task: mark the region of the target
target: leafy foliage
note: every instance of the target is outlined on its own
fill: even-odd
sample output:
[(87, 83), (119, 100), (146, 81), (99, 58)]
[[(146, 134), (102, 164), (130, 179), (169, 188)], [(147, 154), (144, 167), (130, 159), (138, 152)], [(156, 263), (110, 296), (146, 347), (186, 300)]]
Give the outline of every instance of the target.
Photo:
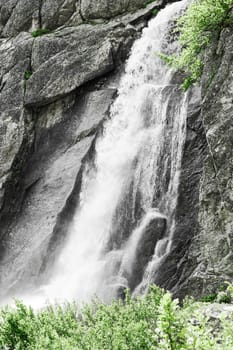
[(203, 53), (205, 48), (213, 41), (215, 37), (218, 37), (223, 27), (229, 26), (233, 26), (233, 0), (195, 0), (188, 8), (185, 14), (178, 19), (176, 27), (176, 30), (179, 34), (179, 42), (182, 48), (180, 54), (171, 56), (161, 54), (161, 58), (165, 60), (169, 65), (177, 68), (182, 71), (186, 72), (187, 76), (183, 84), (183, 89), (186, 90), (201, 77), (203, 69)]
[[(203, 304), (188, 299), (181, 308), (177, 300), (172, 300), (171, 294), (160, 289), (153, 285), (148, 295), (132, 298), (127, 291), (125, 300), (114, 300), (110, 305), (106, 305), (97, 300), (79, 310), (77, 304), (71, 304), (51, 306), (37, 312), (17, 301), (14, 308), (6, 307), (0, 311), (0, 349), (11, 350), (144, 350), (232, 350), (233, 342), (233, 318), (228, 320), (222, 319), (218, 328), (214, 329), (208, 318), (201, 310)], [(232, 294), (233, 287), (228, 286), (228, 291)]]

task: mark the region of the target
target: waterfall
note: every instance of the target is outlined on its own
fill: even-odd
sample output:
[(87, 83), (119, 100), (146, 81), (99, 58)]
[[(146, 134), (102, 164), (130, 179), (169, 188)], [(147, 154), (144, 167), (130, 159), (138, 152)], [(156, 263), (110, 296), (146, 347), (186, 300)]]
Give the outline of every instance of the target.
[(187, 109), (187, 95), (181, 91), (175, 83), (175, 73), (166, 67), (157, 55), (159, 52), (174, 53), (177, 49), (177, 43), (171, 39), (170, 29), (172, 22), (186, 6), (187, 0), (169, 5), (156, 16), (143, 31), (141, 38), (135, 42), (118, 90), (118, 96), (112, 106), (109, 119), (104, 126), (103, 134), (97, 142), (95, 160), (93, 170), (88, 163), (83, 174), (80, 204), (71, 223), (65, 244), (51, 272), (49, 281), (36, 294), (49, 301), (71, 299), (86, 301), (96, 295), (106, 301), (120, 294), (126, 286), (136, 291), (153, 281), (153, 273), (160, 259), (171, 249), (175, 220), (175, 215), (183, 146), (185, 137)]
[[(141, 38), (134, 45), (126, 67), (126, 71), (121, 81), (117, 99), (111, 109), (111, 119), (105, 124), (103, 136), (98, 142), (96, 148), (95, 170), (90, 177), (85, 179), (82, 191), (82, 202), (76, 213), (69, 233), (69, 237), (55, 267), (50, 282), (45, 288), (47, 295), (60, 299), (71, 299), (88, 300), (95, 294), (104, 299), (110, 297), (114, 294), (114, 287), (120, 285), (127, 286), (127, 276), (131, 273), (137, 253), (136, 252), (146, 228), (151, 221), (159, 218), (162, 222), (166, 221), (170, 228), (166, 238), (161, 236), (155, 246), (155, 256), (148, 265), (158, 258), (157, 248), (166, 242), (166, 252), (172, 239), (173, 215), (175, 209), (183, 144), (185, 135), (186, 107), (186, 95), (179, 92), (177, 86), (172, 84), (173, 72), (166, 67), (156, 54), (162, 51), (173, 52), (176, 48), (176, 44), (169, 42), (169, 24), (185, 5), (185, 1), (166, 6), (144, 31)], [(131, 186), (132, 192), (131, 206), (133, 212), (137, 201), (136, 196), (140, 193), (140, 205), (143, 213), (132, 232), (123, 237), (120, 243), (108, 251), (107, 246), (114, 233), (114, 227), (117, 223), (115, 217), (116, 210)], [(160, 191), (160, 198), (154, 198), (155, 193)], [(164, 189), (164, 180), (168, 176), (167, 183)]]

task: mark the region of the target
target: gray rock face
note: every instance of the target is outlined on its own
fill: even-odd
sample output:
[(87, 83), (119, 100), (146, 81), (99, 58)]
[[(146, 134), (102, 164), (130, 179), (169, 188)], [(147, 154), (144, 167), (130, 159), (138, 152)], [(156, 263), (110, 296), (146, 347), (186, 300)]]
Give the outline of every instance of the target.
[[(47, 28), (51, 30), (56, 29), (56, 28), (61, 26), (68, 22), (74, 14), (79, 12), (79, 2), (75, 0), (55, 0), (57, 1), (50, 0), (46, 0), (42, 2), (41, 9), (41, 24), (43, 28)], [(80, 23), (81, 22), (81, 18), (79, 18)]]
[(27, 84), (25, 99), (26, 106), (30, 106), (46, 104), (63, 96), (69, 93), (85, 83), (93, 79), (105, 74), (114, 68), (113, 56), (112, 52), (113, 46), (108, 35), (114, 27), (107, 27), (99, 26), (93, 30), (93, 26), (87, 25), (83, 25), (77, 28), (68, 28), (58, 32), (53, 36), (48, 35), (46, 38), (42, 37), (35, 41), (32, 54), (32, 69), (33, 73)]
[(233, 169), (233, 103), (232, 99), (233, 87), (233, 70), (232, 66), (233, 58), (233, 33), (231, 29), (227, 29), (222, 32), (220, 40), (207, 53), (207, 63), (203, 78), (203, 96), (202, 115), (207, 142), (207, 156), (203, 165), (203, 174), (201, 179), (200, 196), (199, 200), (200, 204), (199, 217), (200, 229), (198, 234), (192, 245), (191, 254), (196, 260), (197, 266), (190, 278), (190, 285), (195, 284), (196, 290), (202, 293), (210, 291), (217, 287), (226, 280), (233, 281), (232, 263), (233, 241), (233, 183), (232, 179)]
[(78, 25), (84, 22), (88, 22), (94, 19), (110, 19), (118, 15), (139, 9), (143, 7), (160, 7), (168, 1), (162, 0), (153, 1), (152, 5), (144, 0), (119, 0), (115, 1), (111, 0), (99, 0), (95, 1), (87, 0), (18, 0), (20, 1), (14, 0), (0, 0), (0, 35), (3, 37), (11, 37), (15, 36), (22, 31), (33, 31), (40, 28), (52, 30), (62, 26)]
[(18, 0), (20, 1), (11, 0), (6, 2), (5, 0), (0, 0), (0, 28), (2, 28), (2, 32), (1, 35), (5, 37), (14, 36), (22, 31), (26, 31), (30, 29), (33, 25), (33, 21), (39, 22), (39, 18), (40, 2), (39, 0)]
[[(0, 88), (1, 92), (0, 97), (0, 113), (1, 117), (0, 122), (0, 183), (1, 183), (0, 206), (1, 207), (3, 203), (3, 195), (5, 192), (5, 184), (9, 180), (14, 182), (14, 173), (17, 173), (21, 168), (24, 161), (24, 156), (28, 151), (31, 146), (32, 138), (32, 134), (31, 113), (23, 109), (24, 89), (24, 73), (30, 65), (31, 50), (32, 46), (32, 38), (26, 34), (21, 34), (17, 39), (9, 40), (2, 40), (0, 47), (1, 66), (0, 71)], [(22, 155), (21, 160), (17, 162), (17, 164), (14, 163), (16, 156), (20, 151)], [(9, 206), (6, 202), (4, 206)]]
[(233, 102), (232, 98), (233, 84), (233, 72), (232, 67), (233, 57), (232, 30), (226, 28), (219, 39), (206, 51), (206, 63), (202, 81), (202, 102), (199, 109), (190, 110), (188, 121), (187, 138), (184, 151), (177, 212), (177, 224), (172, 252), (162, 264), (161, 268), (165, 273), (155, 276), (155, 280), (160, 284), (171, 289), (177, 295), (182, 297), (189, 294), (199, 297), (214, 291), (227, 280), (233, 282), (232, 268), (233, 206), (232, 198), (233, 190), (232, 184), (233, 164)]
[[(144, 0), (136, 0), (132, 1), (128, 0), (121, 0), (117, 1), (113, 0), (101, 0), (97, 2), (93, 2), (92, 0), (81, 0), (81, 11), (83, 18), (88, 19), (100, 19), (98, 18), (108, 19), (123, 13), (134, 10), (144, 6), (148, 3)], [(161, 1), (157, 1), (158, 5), (161, 5)]]

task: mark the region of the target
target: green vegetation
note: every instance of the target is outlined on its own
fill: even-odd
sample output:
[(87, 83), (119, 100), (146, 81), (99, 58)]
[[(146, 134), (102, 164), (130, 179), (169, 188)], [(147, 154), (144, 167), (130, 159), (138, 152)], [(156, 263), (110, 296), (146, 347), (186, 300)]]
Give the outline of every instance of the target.
[(197, 0), (190, 5), (186, 12), (177, 22), (176, 30), (179, 35), (179, 39), (182, 49), (179, 55), (168, 56), (161, 54), (161, 57), (170, 65), (177, 68), (182, 71), (186, 72), (187, 76), (183, 84), (183, 89), (186, 90), (194, 83), (198, 81), (202, 74), (203, 68), (203, 53), (205, 49), (214, 39), (219, 37), (221, 30), (225, 27), (233, 25), (233, 0)]
[(217, 293), (214, 293), (210, 294), (203, 296), (200, 300), (203, 302), (213, 302), (217, 300)]
[(152, 12), (153, 17), (157, 16), (157, 15), (159, 11), (158, 9), (153, 9)]
[[(0, 349), (16, 350), (150, 350), (233, 350), (233, 318), (228, 315), (228, 319), (220, 318), (218, 326), (213, 322), (212, 323), (201, 309), (209, 304), (192, 301), (192, 299), (186, 300), (183, 306), (179, 305), (177, 300), (172, 300), (171, 294), (153, 286), (147, 296), (132, 298), (127, 291), (125, 301), (115, 300), (109, 305), (105, 305), (98, 301), (94, 301), (80, 310), (76, 304), (68, 304), (61, 306), (50, 306), (38, 312), (17, 301), (15, 308), (5, 307), (0, 313)], [(230, 285), (226, 290), (232, 295), (233, 289)]]
[(226, 282), (223, 285), (218, 288), (215, 292), (211, 294), (205, 295), (199, 300), (202, 302), (206, 302), (211, 303), (215, 302), (222, 303), (226, 303), (230, 304), (233, 303), (233, 287), (230, 283)]
[(25, 71), (24, 75), (24, 79), (27, 80), (29, 80), (30, 76), (31, 78), (32, 72), (30, 70), (26, 70), (28, 71)]
[(48, 34), (52, 32), (48, 29), (38, 29), (32, 32), (31, 31), (31, 35), (35, 38), (46, 34)]

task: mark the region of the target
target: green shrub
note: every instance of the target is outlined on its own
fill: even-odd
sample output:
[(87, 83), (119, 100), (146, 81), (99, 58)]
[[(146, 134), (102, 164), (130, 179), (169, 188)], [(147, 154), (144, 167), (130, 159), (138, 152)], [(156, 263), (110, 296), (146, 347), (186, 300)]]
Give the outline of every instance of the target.
[(187, 76), (183, 84), (183, 89), (186, 90), (201, 77), (203, 69), (203, 53), (206, 47), (217, 37), (218, 37), (223, 27), (229, 26), (233, 26), (233, 0), (195, 0), (188, 8), (185, 14), (178, 19), (176, 27), (176, 30), (179, 35), (179, 42), (182, 48), (180, 54), (171, 56), (161, 54), (161, 58), (165, 60), (169, 65), (177, 68), (180, 70), (185, 72)]
[(224, 318), (219, 319), (220, 325), (217, 329), (213, 329), (213, 325), (201, 310), (202, 304), (189, 299), (181, 307), (177, 300), (173, 300), (171, 294), (162, 290), (156, 286), (152, 286), (148, 294), (133, 299), (127, 290), (125, 300), (114, 300), (110, 305), (106, 305), (97, 300), (79, 309), (76, 303), (71, 304), (50, 306), (37, 312), (17, 301), (15, 308), (5, 307), (0, 312), (0, 349), (17, 350), (150, 350), (233, 350), (233, 318), (228, 318), (227, 323)]
[(48, 34), (52, 32), (48, 29), (38, 29), (32, 32), (31, 31), (31, 35), (35, 38), (46, 34)]

